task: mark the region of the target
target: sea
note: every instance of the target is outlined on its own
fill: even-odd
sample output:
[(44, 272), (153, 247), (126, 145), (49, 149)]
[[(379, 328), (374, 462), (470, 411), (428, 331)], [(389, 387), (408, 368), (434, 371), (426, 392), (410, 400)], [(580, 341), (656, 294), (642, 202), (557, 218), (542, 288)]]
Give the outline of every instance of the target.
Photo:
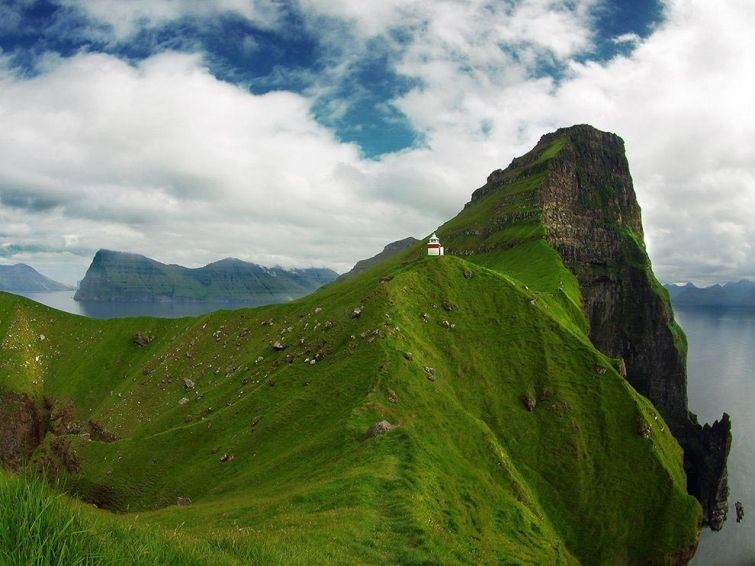
[[(675, 308), (676, 319), (688, 336), (688, 399), (690, 409), (697, 414), (700, 422), (711, 422), (719, 418), (724, 411), (731, 415), (733, 440), (728, 463), (729, 484), (730, 490), (728, 519), (722, 531), (703, 530), (698, 550), (691, 564), (701, 566), (755, 566), (755, 483), (752, 478), (755, 471), (755, 309), (696, 307)], [(741, 523), (736, 523), (735, 501), (739, 501), (744, 505), (745, 517)]]
[(151, 302), (138, 303), (116, 302), (77, 301), (73, 299), (75, 291), (59, 291), (55, 292), (17, 293), (23, 296), (56, 309), (67, 312), (92, 318), (103, 319), (148, 316), (163, 318), (178, 318), (192, 316), (197, 316), (218, 310), (254, 307), (275, 303), (283, 303), (290, 301), (290, 296), (286, 295), (276, 296), (266, 295), (262, 298), (235, 302), (209, 302), (201, 303), (179, 302)]
[[(691, 563), (696, 566), (755, 566), (755, 457), (755, 309), (685, 307), (675, 309), (676, 319), (686, 333), (689, 345), (688, 362), (688, 396), (690, 409), (697, 414), (700, 422), (712, 422), (726, 412), (732, 417), (733, 441), (728, 463), (730, 493), (728, 519), (723, 529), (717, 533), (704, 528), (697, 552)], [(241, 308), (270, 303), (270, 299), (258, 302), (232, 303), (98, 303), (73, 301), (73, 291), (25, 294), (28, 298), (60, 310), (95, 318), (116, 318), (134, 316), (151, 316), (173, 318), (199, 315), (221, 309)], [(745, 519), (737, 524), (734, 505), (737, 500), (744, 505)]]

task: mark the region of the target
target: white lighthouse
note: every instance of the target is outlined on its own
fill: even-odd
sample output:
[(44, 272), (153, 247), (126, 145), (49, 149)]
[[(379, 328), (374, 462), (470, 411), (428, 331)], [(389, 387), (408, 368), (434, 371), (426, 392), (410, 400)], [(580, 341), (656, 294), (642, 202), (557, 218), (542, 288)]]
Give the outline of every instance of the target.
[(427, 252), (428, 256), (440, 256), (444, 255), (444, 247), (440, 243), (439, 239), (435, 233), (429, 238), (427, 245)]

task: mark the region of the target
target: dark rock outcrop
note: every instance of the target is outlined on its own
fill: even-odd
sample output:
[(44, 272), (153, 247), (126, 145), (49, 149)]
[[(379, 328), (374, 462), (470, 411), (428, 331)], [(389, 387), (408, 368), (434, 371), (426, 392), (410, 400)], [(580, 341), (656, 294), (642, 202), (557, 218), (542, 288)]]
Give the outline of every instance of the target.
[(531, 152), (514, 160), (507, 169), (493, 172), (485, 185), (473, 193), (472, 202), (520, 181), (542, 178), (539, 189), (528, 194), (525, 202), (520, 196), (516, 209), (495, 220), (502, 225), (520, 222), (539, 222), (545, 227), (545, 239), (560, 255), (565, 265), (578, 279), (583, 298), (583, 309), (589, 324), (589, 336), (596, 347), (609, 356), (623, 359), (626, 377), (637, 390), (650, 399), (660, 411), (684, 450), (689, 492), (699, 500), (703, 509), (705, 523), (715, 530), (722, 526), (728, 497), (726, 462), (731, 441), (731, 427), (728, 415), (711, 425), (701, 426), (688, 409), (686, 370), (686, 337), (675, 321), (667, 293), (655, 278), (644, 246), (640, 207), (637, 202), (622, 139), (614, 134), (600, 131), (588, 125), (578, 125), (545, 135)]
[(36, 403), (26, 395), (7, 391), (0, 391), (0, 464), (10, 469), (16, 470), (25, 462), (42, 441), (47, 433), (50, 414), (49, 407)]

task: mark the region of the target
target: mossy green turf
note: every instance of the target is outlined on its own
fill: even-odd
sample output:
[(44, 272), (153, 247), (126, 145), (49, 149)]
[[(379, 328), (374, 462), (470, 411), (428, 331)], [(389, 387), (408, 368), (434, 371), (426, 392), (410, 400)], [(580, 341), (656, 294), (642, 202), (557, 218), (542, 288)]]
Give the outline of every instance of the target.
[[(451, 257), (392, 262), (289, 305), (217, 313), (194, 319), (127, 319), (100, 321), (66, 315), (12, 295), (0, 295), (0, 331), (4, 335), (0, 378), (6, 387), (73, 403), (80, 420), (95, 419), (120, 438), (111, 444), (69, 436), (82, 461), (82, 471), (66, 478), (69, 492), (110, 506), (124, 515), (102, 519), (104, 525), (134, 524), (169, 545), (181, 545), (181, 537), (190, 535), (210, 545), (192, 550), (210, 561), (209, 548), (221, 548), (227, 560), (299, 561), (436, 562), (487, 561), (553, 563), (633, 561), (670, 554), (694, 543), (699, 512), (696, 502), (685, 494), (680, 450), (652, 409), (587, 341), (581, 327), (551, 305), (561, 301), (501, 273)], [(398, 427), (377, 438), (365, 439), (366, 428), (384, 418)], [(638, 415), (652, 425), (651, 440), (637, 435)], [(131, 343), (135, 331), (156, 337), (146, 348)], [(532, 413), (523, 406), (522, 396), (541, 399)], [(313, 366), (302, 361), (319, 350), (325, 357)], [(275, 339), (289, 345), (282, 353), (271, 349)], [(193, 379), (197, 390), (185, 392), (183, 378)], [(179, 496), (193, 499), (190, 506), (175, 507)], [(540, 258), (530, 249), (532, 261), (553, 261), (549, 253)], [(353, 307), (364, 306), (362, 317), (350, 318)], [(435, 368), (435, 381), (428, 380), (424, 366)], [(224, 452), (236, 456), (230, 463), (218, 461)], [(394, 279), (380, 284), (378, 276), (388, 273)], [(288, 354), (299, 354), (291, 365), (283, 359)]]
[[(561, 148), (557, 139), (511, 191), (486, 194), (437, 231), (448, 250), (468, 250), (464, 257), (424, 257), (422, 243), (369, 270), (292, 303), (247, 310), (217, 312), (200, 318), (92, 320), (61, 313), (15, 296), (0, 294), (0, 386), (73, 405), (81, 423), (93, 418), (119, 439), (109, 443), (67, 435), (81, 462), (81, 472), (64, 475), (67, 492), (117, 512), (98, 511), (66, 499), (55, 500), (62, 511), (105, 534), (91, 539), (97, 549), (134, 535), (152, 563), (389, 563), (664, 563), (695, 545), (701, 513), (698, 503), (686, 493), (681, 450), (650, 403), (635, 392), (588, 339), (578, 282), (546, 242), (535, 204), (543, 163)], [(397, 428), (368, 439), (367, 428), (385, 418)], [(0, 490), (4, 516), (20, 514), (8, 491)], [(131, 341), (136, 331), (155, 338), (142, 348)], [(117, 552), (103, 551), (101, 562), (119, 562)], [(32, 460), (42, 462), (48, 438)], [(176, 507), (177, 497), (190, 497), (191, 505)], [(650, 428), (649, 439), (638, 434), (644, 423)], [(275, 340), (288, 346), (282, 351), (273, 350)], [(529, 412), (522, 399), (537, 402)], [(183, 378), (197, 385), (187, 392)], [(487, 230), (500, 219), (503, 229)], [(303, 361), (320, 354), (314, 366)], [(223, 453), (235, 458), (221, 463)]]

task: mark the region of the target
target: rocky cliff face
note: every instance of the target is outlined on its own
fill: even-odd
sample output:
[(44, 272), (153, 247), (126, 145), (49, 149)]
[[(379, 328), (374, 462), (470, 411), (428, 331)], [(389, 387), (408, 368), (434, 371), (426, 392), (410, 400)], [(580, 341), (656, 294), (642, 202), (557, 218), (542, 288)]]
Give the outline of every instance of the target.
[(578, 279), (583, 298), (583, 308), (589, 323), (589, 335), (594, 344), (607, 355), (625, 360), (628, 381), (659, 409), (684, 449), (689, 492), (697, 497), (703, 508), (705, 522), (715, 529), (720, 528), (725, 520), (727, 489), (726, 461), (731, 441), (730, 424), (728, 414), (712, 425), (701, 426), (688, 410), (686, 374), (686, 338), (675, 322), (667, 293), (655, 279), (644, 245), (641, 218), (621, 137), (582, 124), (545, 135), (531, 152), (514, 160), (507, 170), (493, 172), (486, 184), (473, 194), (473, 203), (494, 191), (503, 191), (526, 178), (543, 177), (540, 187), (530, 196), (538, 202), (519, 205), (543, 224), (547, 241), (558, 253), (566, 266)]

